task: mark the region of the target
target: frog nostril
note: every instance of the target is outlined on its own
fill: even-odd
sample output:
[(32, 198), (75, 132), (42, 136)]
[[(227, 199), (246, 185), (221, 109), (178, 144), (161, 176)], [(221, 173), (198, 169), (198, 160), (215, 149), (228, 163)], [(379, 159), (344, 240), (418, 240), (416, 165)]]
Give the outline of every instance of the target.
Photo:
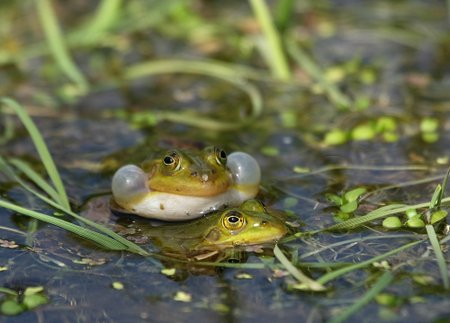
[(198, 172), (197, 171), (193, 171), (192, 173), (191, 171), (191, 176), (195, 176), (194, 177), (198, 176)]

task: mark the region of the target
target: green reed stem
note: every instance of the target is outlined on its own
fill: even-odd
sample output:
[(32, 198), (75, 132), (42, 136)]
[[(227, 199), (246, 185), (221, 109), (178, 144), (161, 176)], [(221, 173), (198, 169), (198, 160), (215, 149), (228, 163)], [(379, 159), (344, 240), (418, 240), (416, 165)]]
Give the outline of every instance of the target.
[(283, 46), (280, 37), (271, 17), (270, 11), (264, 0), (250, 0), (253, 11), (261, 27), (267, 43), (267, 47), (264, 47), (264, 51), (269, 54), (265, 57), (268, 65), (274, 77), (280, 80), (286, 81), (291, 78), (290, 72), (286, 57), (284, 53)]
[(286, 44), (287, 50), (293, 59), (297, 62), (298, 66), (304, 70), (318, 83), (322, 86), (329, 100), (333, 104), (338, 108), (345, 109), (351, 108), (351, 100), (343, 93), (339, 90), (337, 86), (325, 79), (324, 73), (318, 65), (311, 59), (307, 53), (302, 50), (295, 42), (295, 41), (288, 37), (286, 37)]
[(85, 31), (88, 34), (98, 35), (102, 33), (108, 29), (114, 22), (121, 13), (120, 8), (122, 4), (123, 0), (102, 0), (99, 6), (95, 15), (87, 27)]
[(316, 280), (319, 283), (324, 284), (345, 274), (351, 271), (369, 266), (373, 263), (383, 260), (390, 256), (423, 242), (424, 240), (416, 241), (404, 245), (400, 247), (383, 254), (377, 256), (362, 262), (356, 263), (339, 269), (328, 273), (324, 275)]
[(36, 4), (40, 20), (48, 45), (57, 64), (63, 72), (70, 80), (76, 84), (81, 93), (87, 92), (89, 88), (89, 84), (75, 64), (72, 59), (65, 44), (64, 37), (51, 4), (51, 0), (36, 0)]
[(279, 248), (278, 245), (275, 245), (274, 252), (275, 256), (289, 273), (294, 277), (303, 285), (305, 290), (322, 291), (326, 289), (322, 284), (312, 279), (307, 276), (300, 270), (291, 263)]
[(435, 254), (436, 254), (437, 261), (440, 273), (442, 278), (443, 284), (445, 289), (449, 289), (449, 274), (447, 268), (447, 266), (440, 244), (433, 226), (431, 224), (427, 224), (426, 227), (427, 234)]
[(63, 184), (56, 166), (40, 133), (35, 124), (25, 111), (23, 107), (13, 100), (8, 98), (0, 98), (0, 103), (7, 106), (15, 112), (27, 130), (43, 163), (44, 166), (58, 194), (58, 202), (66, 209), (70, 210), (70, 204)]
[(358, 311), (366, 305), (373, 299), (383, 290), (390, 285), (394, 278), (394, 274), (390, 271), (386, 271), (367, 292), (354, 303), (338, 315), (330, 320), (329, 323), (337, 323), (346, 322), (349, 317)]
[(156, 110), (143, 112), (142, 115), (136, 114), (133, 116), (142, 118), (149, 117), (151, 123), (156, 123), (165, 120), (194, 126), (210, 130), (231, 130), (241, 128), (260, 116), (263, 111), (263, 100), (258, 88), (251, 83), (245, 80), (244, 75), (252, 74), (257, 77), (259, 73), (245, 69), (237, 69), (221, 64), (214, 62), (194, 61), (171, 59), (166, 60), (155, 60), (151, 62), (138, 64), (130, 67), (126, 70), (125, 79), (130, 80), (148, 76), (169, 73), (184, 73), (204, 75), (221, 79), (230, 83), (240, 90), (244, 91), (250, 100), (251, 106), (250, 117), (230, 122), (224, 122), (213, 118), (209, 118), (193, 112), (176, 113), (168, 111)]

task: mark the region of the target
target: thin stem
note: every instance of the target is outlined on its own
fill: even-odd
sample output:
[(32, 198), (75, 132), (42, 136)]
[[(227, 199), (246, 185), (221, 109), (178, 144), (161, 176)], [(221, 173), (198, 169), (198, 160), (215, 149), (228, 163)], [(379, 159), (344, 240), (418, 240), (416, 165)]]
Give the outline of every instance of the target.
[(57, 20), (51, 4), (51, 0), (37, 0), (36, 3), (41, 24), (43, 28), (48, 45), (57, 64), (66, 76), (77, 85), (81, 93), (86, 93), (89, 87), (88, 83), (73, 61), (65, 44), (64, 37)]
[(289, 80), (291, 77), (288, 64), (284, 53), (282, 43), (271, 17), (269, 9), (264, 0), (250, 0), (253, 11), (261, 27), (268, 45), (266, 49), (269, 55), (267, 62), (274, 76), (275, 77), (281, 80)]

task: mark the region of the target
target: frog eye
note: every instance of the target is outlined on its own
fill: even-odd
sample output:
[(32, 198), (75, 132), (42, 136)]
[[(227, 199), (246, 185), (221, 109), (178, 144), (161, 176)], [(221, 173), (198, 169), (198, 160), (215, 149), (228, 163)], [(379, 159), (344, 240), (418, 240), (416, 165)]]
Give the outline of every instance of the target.
[(175, 162), (174, 158), (170, 156), (166, 156), (163, 161), (165, 162), (163, 163), (167, 166), (169, 166), (175, 163)]
[(231, 230), (240, 230), (245, 224), (245, 219), (243, 215), (237, 211), (232, 210), (227, 213), (226, 213), (222, 220), (223, 225), (226, 229)]
[(226, 165), (227, 159), (227, 155), (225, 151), (219, 148), (215, 147), (214, 149), (216, 161), (219, 165)]
[(171, 170), (175, 170), (176, 171), (180, 169), (181, 165), (181, 159), (177, 152), (173, 151), (168, 154), (163, 158), (163, 162), (165, 166), (169, 167)]

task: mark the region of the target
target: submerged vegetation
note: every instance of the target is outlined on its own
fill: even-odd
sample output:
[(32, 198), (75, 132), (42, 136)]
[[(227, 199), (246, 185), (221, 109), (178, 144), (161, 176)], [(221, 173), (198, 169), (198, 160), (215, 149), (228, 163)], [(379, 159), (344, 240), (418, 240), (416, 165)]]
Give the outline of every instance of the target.
[[(81, 12), (82, 19), (75, 17), (58, 1), (42, 0), (1, 4), (0, 31), (6, 38), (0, 52), (0, 105), (0, 231), (6, 235), (0, 239), (0, 275), (2, 296), (0, 310), (4, 315), (15, 315), (45, 306), (61, 306), (60, 293), (77, 302), (97, 296), (75, 294), (42, 280), (27, 282), (28, 276), (14, 276), (10, 268), (20, 263), (16, 249), (37, 255), (36, 265), (51, 269), (59, 278), (78, 279), (74, 284), (80, 286), (89, 274), (70, 266), (81, 265), (86, 270), (114, 263), (115, 268), (95, 272), (112, 303), (98, 305), (109, 317), (146, 319), (148, 302), (157, 313), (169, 303), (194, 304), (188, 310), (177, 307), (176, 315), (187, 315), (182, 321), (203, 316), (207, 309), (219, 315), (258, 315), (275, 308), (269, 319), (342, 322), (367, 318), (407, 320), (416, 317), (440, 320), (446, 312), (437, 308), (434, 316), (426, 307), (434, 298), (432, 288), (439, 289), (439, 305), (445, 309), (450, 286), (448, 267), (448, 209), (450, 198), (446, 193), (449, 174), (448, 126), (448, 22), (442, 14), (443, 3), (415, 1), (370, 1), (371, 15), (351, 1), (340, 8), (328, 1), (297, 3), (291, 0), (238, 2), (232, 5), (194, 1), (133, 1), (107, 0), (72, 8)], [(111, 170), (104, 160), (120, 165), (137, 155), (127, 146), (136, 146), (136, 152), (174, 144), (184, 145), (188, 141), (210, 141), (254, 154), (263, 164), (263, 187), (259, 197), (271, 207), (286, 209), (288, 225), (301, 228), (272, 246), (271, 255), (263, 254), (258, 248), (243, 262), (178, 259), (156, 252), (153, 245), (123, 238), (131, 228), (119, 220), (115, 230), (80, 213), (93, 196), (108, 194)], [(233, 293), (245, 286), (242, 282), (261, 278), (270, 283), (270, 292), (258, 285), (252, 287), (263, 295), (253, 303), (235, 304)], [(35, 220), (50, 224), (72, 233), (61, 241), (44, 244), (45, 253), (35, 244), (49, 226), (40, 226)], [(126, 301), (137, 313), (117, 314), (113, 308), (118, 301), (114, 293), (134, 287), (137, 294)], [(194, 288), (196, 283), (218, 284), (195, 273), (211, 274), (219, 277), (218, 296)], [(187, 268), (191, 283), (176, 285), (169, 296), (162, 278), (187, 279), (180, 268)], [(43, 35), (30, 33), (30, 25), (16, 22), (26, 14)], [(87, 256), (82, 240), (69, 240), (76, 236), (94, 243), (85, 247), (95, 255)], [(35, 219), (28, 222), (16, 219), (19, 214)], [(246, 286), (240, 297), (246, 298), (251, 289)], [(85, 278), (72, 278), (73, 271)], [(23, 239), (19, 247), (13, 239)], [(72, 139), (72, 126), (78, 131)]]

